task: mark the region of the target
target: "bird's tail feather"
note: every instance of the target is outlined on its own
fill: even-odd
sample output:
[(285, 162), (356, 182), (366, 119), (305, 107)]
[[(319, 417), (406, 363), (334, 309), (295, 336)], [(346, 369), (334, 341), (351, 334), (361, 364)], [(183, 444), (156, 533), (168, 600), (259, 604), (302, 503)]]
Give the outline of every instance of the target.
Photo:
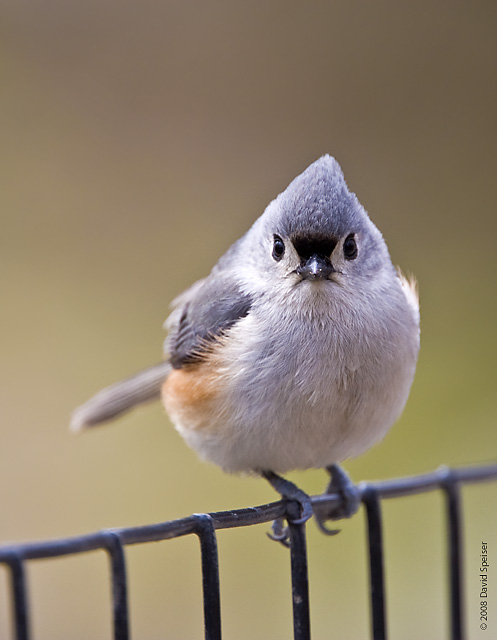
[(71, 417), (70, 427), (74, 431), (80, 431), (88, 427), (94, 426), (112, 419), (131, 409), (136, 405), (160, 398), (161, 386), (171, 370), (171, 364), (166, 361), (142, 371), (128, 378), (103, 389), (83, 404), (75, 409)]

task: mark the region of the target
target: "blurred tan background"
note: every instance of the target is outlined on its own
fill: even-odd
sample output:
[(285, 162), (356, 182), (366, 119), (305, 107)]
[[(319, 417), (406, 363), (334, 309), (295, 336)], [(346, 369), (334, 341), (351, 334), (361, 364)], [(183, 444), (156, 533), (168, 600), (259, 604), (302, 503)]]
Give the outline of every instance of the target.
[[(345, 465), (356, 481), (424, 472), (443, 464), (469, 464), (497, 458), (495, 367), (497, 356), (496, 318), (497, 74), (496, 5), (490, 2), (244, 2), (154, 1), (7, 2), (0, 7), (1, 259), (1, 340), (0, 542), (72, 535), (107, 527), (144, 524), (201, 512), (253, 505), (276, 499), (263, 481), (226, 476), (215, 467), (200, 463), (172, 428), (159, 405), (146, 407), (111, 426), (75, 438), (67, 429), (70, 411), (101, 387), (161, 359), (162, 325), (172, 298), (204, 274), (286, 185), (311, 162), (327, 151), (339, 159), (348, 182), (387, 239), (394, 262), (419, 279), (422, 313), (422, 351), (411, 397), (403, 417), (379, 447)], [(446, 634), (443, 514), (441, 497), (434, 494), (384, 504), (389, 625), (392, 637), (438, 639)], [(288, 552), (266, 539), (267, 526), (219, 534), (223, 618), (225, 638), (287, 638), (292, 635)], [(145, 639), (203, 637), (197, 542), (187, 539), (128, 550), (133, 637)], [(29, 565), (30, 590), (36, 638), (111, 638), (106, 557), (98, 554)], [(365, 638), (369, 626), (363, 514), (343, 524), (343, 534), (328, 540), (309, 527), (313, 637)], [(479, 638), (478, 560), (481, 540), (497, 543), (496, 487), (465, 489), (468, 625), (470, 638)], [(290, 476), (309, 492), (320, 492), (325, 483), (325, 473), (314, 471)], [(0, 569), (0, 639), (9, 634), (4, 569)]]

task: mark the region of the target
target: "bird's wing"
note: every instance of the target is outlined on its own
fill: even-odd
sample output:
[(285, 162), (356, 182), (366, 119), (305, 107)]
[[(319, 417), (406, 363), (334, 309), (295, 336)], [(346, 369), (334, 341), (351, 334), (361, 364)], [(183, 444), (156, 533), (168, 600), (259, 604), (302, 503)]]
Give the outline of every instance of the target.
[(195, 284), (177, 300), (177, 306), (171, 315), (166, 324), (170, 332), (166, 342), (166, 348), (171, 363), (174, 368), (180, 368), (184, 365), (202, 361), (217, 339), (228, 331), (235, 323), (248, 314), (252, 305), (252, 296), (242, 291), (238, 283), (228, 276), (218, 272)]

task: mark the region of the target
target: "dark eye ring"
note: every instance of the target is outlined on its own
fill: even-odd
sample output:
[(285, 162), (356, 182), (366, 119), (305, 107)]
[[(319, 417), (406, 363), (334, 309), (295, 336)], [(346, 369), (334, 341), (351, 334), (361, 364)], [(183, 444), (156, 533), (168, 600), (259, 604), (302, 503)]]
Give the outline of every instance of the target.
[(281, 260), (285, 252), (285, 246), (284, 242), (281, 237), (275, 234), (273, 237), (273, 244), (272, 257), (277, 261)]
[(348, 260), (354, 260), (358, 254), (358, 250), (357, 245), (354, 234), (349, 234), (345, 240), (343, 245), (343, 249), (344, 257)]

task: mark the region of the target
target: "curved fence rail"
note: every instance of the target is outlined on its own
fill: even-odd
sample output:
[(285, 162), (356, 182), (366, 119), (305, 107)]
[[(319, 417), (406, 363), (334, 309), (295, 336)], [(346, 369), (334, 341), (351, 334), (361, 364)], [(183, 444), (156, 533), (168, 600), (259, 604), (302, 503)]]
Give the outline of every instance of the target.
[[(55, 540), (0, 546), (0, 562), (8, 567), (10, 574), (10, 592), (12, 604), (13, 636), (16, 640), (30, 640), (30, 611), (25, 566), (28, 561), (82, 553), (99, 549), (107, 551), (109, 558), (109, 571), (112, 590), (114, 640), (128, 640), (130, 636), (128, 618), (126, 567), (124, 548), (129, 545), (165, 540), (192, 534), (198, 536), (201, 553), (205, 639), (210, 640), (221, 640), (221, 614), (216, 529), (243, 527), (263, 523), (286, 516), (295, 505), (289, 501), (281, 501), (257, 507), (205, 514), (198, 514), (177, 520), (137, 527), (116, 528), (80, 536)], [(381, 500), (432, 491), (442, 491), (445, 498), (447, 519), (448, 583), (451, 640), (464, 640), (464, 620), (462, 558), (463, 548), (461, 534), (462, 512), (460, 492), (461, 484), (497, 481), (497, 464), (483, 466), (453, 469), (443, 467), (431, 473), (411, 477), (375, 482), (364, 482), (357, 485), (366, 510), (369, 557), (371, 636), (374, 640), (385, 640), (387, 636), (386, 609), (384, 582)], [(290, 553), (292, 588), (294, 640), (309, 640), (310, 627), (306, 534), (305, 524), (290, 523)], [(338, 494), (312, 496), (313, 509), (339, 506), (342, 499)]]

